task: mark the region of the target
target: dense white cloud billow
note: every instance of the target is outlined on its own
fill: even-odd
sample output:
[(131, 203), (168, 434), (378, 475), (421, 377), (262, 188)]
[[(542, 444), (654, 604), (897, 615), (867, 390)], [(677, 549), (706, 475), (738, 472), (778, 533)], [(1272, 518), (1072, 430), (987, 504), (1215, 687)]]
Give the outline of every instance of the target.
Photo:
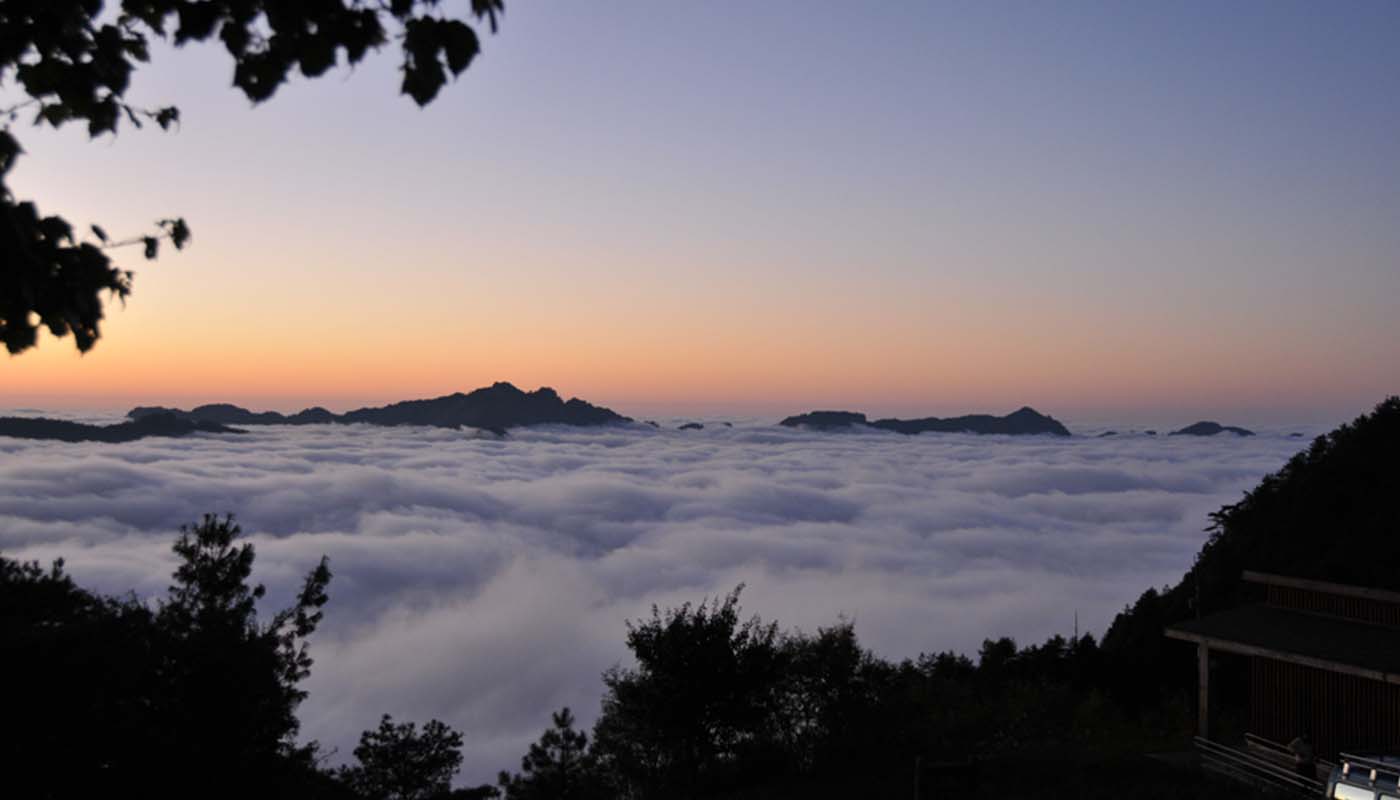
[(315, 641), (303, 733), (345, 753), (383, 711), (407, 719), (441, 718), (466, 734), (466, 781), (489, 781), (498, 769), (511, 768), (558, 707), (569, 704), (586, 723), (597, 714), (602, 669), (626, 659), (624, 622), (662, 606), (726, 593), (742, 581), (744, 610), (808, 630), (848, 617), (864, 643), (890, 658), (948, 649), (974, 652), (985, 637), (1009, 635), (1026, 642), (1070, 631), (1077, 611), (1082, 628), (1100, 634), (1114, 613), (1146, 588), (1178, 579), (1202, 543), (1209, 512), (1233, 500), (1306, 443), (1286, 436), (1056, 438), (806, 432), (755, 423), (685, 432), (641, 426), (518, 430), (505, 440), (452, 430), (331, 426), (254, 428), (248, 435), (110, 444), (65, 444), (0, 438), (0, 554), (47, 561), (62, 556), (81, 584), (111, 592), (161, 593), (174, 564), (169, 548), (178, 527), (208, 512), (234, 512), (257, 547), (257, 578), (269, 586), (269, 603), (288, 603), (302, 575), (325, 553), (334, 573), (325, 625)]

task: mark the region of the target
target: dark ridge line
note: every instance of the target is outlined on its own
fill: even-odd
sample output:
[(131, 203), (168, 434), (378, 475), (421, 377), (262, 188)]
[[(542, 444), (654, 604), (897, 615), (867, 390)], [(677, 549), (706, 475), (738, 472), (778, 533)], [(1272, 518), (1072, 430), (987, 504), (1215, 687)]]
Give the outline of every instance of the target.
[(987, 434), (992, 435), (1034, 435), (1045, 434), (1068, 437), (1072, 434), (1062, 423), (1027, 406), (1004, 416), (977, 414), (948, 418), (929, 417), (907, 420), (890, 418), (869, 422), (864, 413), (845, 411), (815, 411), (786, 418), (778, 424), (789, 427), (805, 427), (820, 430), (847, 429), (858, 425), (910, 435), (926, 432)]

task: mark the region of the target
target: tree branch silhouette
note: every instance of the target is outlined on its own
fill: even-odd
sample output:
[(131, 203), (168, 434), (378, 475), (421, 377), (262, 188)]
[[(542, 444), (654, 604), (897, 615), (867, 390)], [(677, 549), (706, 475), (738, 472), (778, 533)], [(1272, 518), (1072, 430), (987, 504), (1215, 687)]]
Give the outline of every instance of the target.
[(449, 79), (460, 75), (480, 52), (480, 42), (468, 19), (485, 20), (494, 34), (505, 0), (472, 0), (463, 20), (438, 13), (440, 0), (315, 0), (293, 3), (270, 0), (122, 0), (115, 15), (106, 13), (103, 0), (4, 0), (0, 8), (0, 91), (13, 87), (28, 97), (0, 111), (0, 256), (0, 340), (13, 355), (34, 347), (41, 326), (58, 338), (72, 333), (78, 350), (86, 353), (102, 335), (103, 295), (124, 301), (131, 291), (133, 274), (114, 265), (105, 251), (140, 244), (147, 260), (158, 257), (160, 241), (168, 240), (179, 250), (190, 240), (190, 230), (182, 217), (158, 220), (156, 233), (110, 242), (100, 225), (90, 226), (99, 243), (78, 241), (72, 224), (59, 215), (42, 215), (33, 201), (17, 198), (8, 184), (8, 174), (23, 150), (12, 131), (23, 110), (38, 107), (31, 123), (56, 128), (72, 123), (85, 124), (90, 137), (117, 133), (123, 121), (139, 130), (148, 121), (167, 131), (181, 121), (177, 107), (140, 108), (124, 100), (134, 70), (150, 61), (149, 42), (153, 38), (182, 46), (217, 38), (233, 61), (233, 85), (256, 104), (271, 98), (294, 70), (315, 79), (341, 63), (352, 66), (393, 39), (402, 51), (400, 91), (421, 107), (432, 101)]

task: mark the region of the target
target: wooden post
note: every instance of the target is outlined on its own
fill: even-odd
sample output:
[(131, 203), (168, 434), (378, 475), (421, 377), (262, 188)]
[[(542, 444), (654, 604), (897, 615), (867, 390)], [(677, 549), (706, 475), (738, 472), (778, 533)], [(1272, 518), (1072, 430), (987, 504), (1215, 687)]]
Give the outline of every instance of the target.
[(1201, 641), (1198, 645), (1198, 735), (1204, 739), (1209, 739), (1209, 647)]

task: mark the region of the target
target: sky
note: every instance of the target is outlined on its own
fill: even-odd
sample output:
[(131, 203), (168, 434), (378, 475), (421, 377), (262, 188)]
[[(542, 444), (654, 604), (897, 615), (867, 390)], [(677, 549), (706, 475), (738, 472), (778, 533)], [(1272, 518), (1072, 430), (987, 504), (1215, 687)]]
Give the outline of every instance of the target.
[(1400, 389), (1400, 47), (1400, 5), (1382, 2), (976, 3), (514, 3), (472, 67), (424, 110), (398, 94), (393, 52), (313, 81), (298, 78), (257, 108), (230, 87), (231, 66), (218, 46), (159, 49), (134, 80), (131, 101), (182, 108), (178, 132), (132, 131), (90, 142), (80, 130), (16, 129), (27, 152), (11, 177), (15, 193), (77, 223), (97, 222), (116, 236), (144, 233), (159, 217), (185, 216), (195, 236), (188, 250), (148, 263), (130, 251), (122, 264), (138, 271), (133, 297), (112, 309), (97, 348), (80, 357), (69, 340), (51, 339), (0, 366), (0, 406), (72, 409), (226, 401), (283, 410), (318, 404), (337, 409), (471, 389), (498, 380), (549, 387), (638, 416), (666, 412), (783, 415), (825, 406), (896, 415), (1007, 412), (1028, 404), (1059, 417), (1183, 424), (1204, 417), (1240, 424), (1337, 423)]
[(743, 583), (743, 612), (808, 632), (848, 619), (863, 645), (889, 660), (951, 650), (975, 656), (984, 638), (1010, 636), (1025, 646), (1079, 630), (1101, 638), (1113, 616), (1149, 588), (1178, 583), (1205, 539), (1208, 513), (1232, 502), (1309, 441), (1273, 430), (1252, 437), (1076, 436), (901, 435), (885, 432), (829, 433), (783, 428), (761, 420), (680, 432), (672, 419), (660, 430), (645, 425), (519, 428), (506, 438), (436, 428), (351, 426), (255, 427), (242, 436), (208, 435), (110, 444), (0, 439), (0, 553), (20, 561), (64, 558), (68, 572), (85, 588), (155, 601), (170, 583), (176, 530), (205, 514), (233, 511), (255, 549), (254, 579), (267, 585), (262, 615), (289, 605), (306, 573), (326, 554), (333, 575), (323, 623), (311, 641), (310, 696), (298, 711), (303, 738), (319, 740), (338, 762), (349, 758), (359, 734), (389, 712), (399, 721), (441, 719), (464, 735), (462, 785), (493, 781), (499, 769), (513, 769), (559, 707), (570, 706), (586, 729), (599, 713), (604, 669), (629, 662), (625, 623), (664, 608), (724, 595)]

